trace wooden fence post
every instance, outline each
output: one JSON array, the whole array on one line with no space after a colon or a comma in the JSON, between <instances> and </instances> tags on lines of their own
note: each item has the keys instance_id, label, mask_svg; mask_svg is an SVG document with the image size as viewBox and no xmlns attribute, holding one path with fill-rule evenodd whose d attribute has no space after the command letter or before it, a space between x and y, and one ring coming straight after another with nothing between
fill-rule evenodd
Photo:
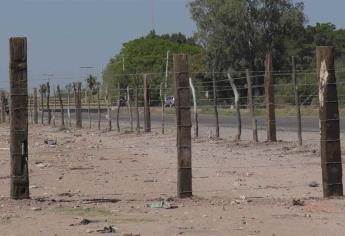
<instances>
[{"instance_id":1,"label":"wooden fence post","mask_svg":"<svg viewBox=\"0 0 345 236\"><path fill-rule=\"evenodd\" d=\"M74 90L75 96L75 108L76 124L76 128L82 128L82 113L81 96L81 82L76 82L78 83L73 83Z\"/></svg>"},{"instance_id":2,"label":"wooden fence post","mask_svg":"<svg viewBox=\"0 0 345 236\"><path fill-rule=\"evenodd\" d=\"M29 95L28 96L28 107L30 114L30 122L33 123L33 96Z\"/></svg>"},{"instance_id":3,"label":"wooden fence post","mask_svg":"<svg viewBox=\"0 0 345 236\"><path fill-rule=\"evenodd\" d=\"M177 191L178 198L192 197L192 159L191 144L192 146L191 137L191 129L192 123L191 123L190 100L190 93L188 69L188 60L186 55L178 54L174 56L174 70L175 92L176 109L177 127L177 144L178 166Z\"/></svg>"},{"instance_id":4,"label":"wooden fence post","mask_svg":"<svg viewBox=\"0 0 345 236\"><path fill-rule=\"evenodd\" d=\"M164 100L163 87L163 83L160 83L160 93L161 109L161 133L164 134L165 132L165 105Z\"/></svg>"},{"instance_id":5,"label":"wooden fence post","mask_svg":"<svg viewBox=\"0 0 345 236\"><path fill-rule=\"evenodd\" d=\"M196 93L195 88L193 84L192 78L189 78L189 83L192 93L193 98L194 114L194 119L195 123L194 130L195 137L198 137L199 135L198 117L197 101L196 97Z\"/></svg>"},{"instance_id":6,"label":"wooden fence post","mask_svg":"<svg viewBox=\"0 0 345 236\"><path fill-rule=\"evenodd\" d=\"M140 132L140 116L139 109L138 96L139 96L138 92L138 88L136 85L135 92L135 100L136 116L136 131L138 135Z\"/></svg>"},{"instance_id":7,"label":"wooden fence post","mask_svg":"<svg viewBox=\"0 0 345 236\"><path fill-rule=\"evenodd\" d=\"M324 197L343 196L342 171L341 151L340 144L340 129L339 118L338 101L336 81L334 62L334 47L317 47L316 51L317 73L319 84L319 100L320 104L319 111L320 121L321 137L320 141L321 147L321 161L322 171L323 189Z\"/></svg>"},{"instance_id":8,"label":"wooden fence post","mask_svg":"<svg viewBox=\"0 0 345 236\"><path fill-rule=\"evenodd\" d=\"M4 124L6 121L6 104L5 91L1 91L0 93L1 101L1 119Z\"/></svg>"},{"instance_id":9,"label":"wooden fence post","mask_svg":"<svg viewBox=\"0 0 345 236\"><path fill-rule=\"evenodd\" d=\"M53 93L54 99L53 114L53 127L57 126L56 125L56 95L55 86L53 86Z\"/></svg>"},{"instance_id":10,"label":"wooden fence post","mask_svg":"<svg viewBox=\"0 0 345 236\"><path fill-rule=\"evenodd\" d=\"M89 96L88 94L87 96L86 100L87 98L88 109L88 113L89 125L89 129L93 128L92 127L91 113L90 112L91 108L91 104L92 90L90 89L86 89L86 95L88 92Z\"/></svg>"},{"instance_id":11,"label":"wooden fence post","mask_svg":"<svg viewBox=\"0 0 345 236\"><path fill-rule=\"evenodd\" d=\"M57 91L60 105L61 113L61 126L64 127L65 127L64 111L63 101L62 98L59 84L57 87Z\"/></svg>"},{"instance_id":12,"label":"wooden fence post","mask_svg":"<svg viewBox=\"0 0 345 236\"><path fill-rule=\"evenodd\" d=\"M130 126L130 130L132 133L133 129L133 118L131 101L131 97L130 90L129 86L127 86L127 103L129 116Z\"/></svg>"},{"instance_id":13,"label":"wooden fence post","mask_svg":"<svg viewBox=\"0 0 345 236\"><path fill-rule=\"evenodd\" d=\"M144 132L151 132L151 125L150 108L150 93L149 82L149 78L147 74L145 74L144 77L144 81L143 85L144 89Z\"/></svg>"},{"instance_id":14,"label":"wooden fence post","mask_svg":"<svg viewBox=\"0 0 345 236\"><path fill-rule=\"evenodd\" d=\"M227 74L229 81L230 84L232 88L234 94L235 100L234 104L236 109L237 119L238 131L235 140L238 141L240 140L241 136L242 127L241 118L240 108L239 101L239 94L237 90L237 88L231 75L230 68Z\"/></svg>"},{"instance_id":15,"label":"wooden fence post","mask_svg":"<svg viewBox=\"0 0 345 236\"><path fill-rule=\"evenodd\" d=\"M51 118L52 118L50 106L50 84L51 83L47 82L47 99L46 103L47 102L48 118L48 123L50 126L51 122Z\"/></svg>"},{"instance_id":16,"label":"wooden fence post","mask_svg":"<svg viewBox=\"0 0 345 236\"><path fill-rule=\"evenodd\" d=\"M257 122L257 121L255 117L254 107L252 91L252 83L250 73L248 69L246 71L247 86L248 92L248 104L250 111L252 123L253 138L253 142L256 143L258 142Z\"/></svg>"},{"instance_id":17,"label":"wooden fence post","mask_svg":"<svg viewBox=\"0 0 345 236\"><path fill-rule=\"evenodd\" d=\"M220 137L219 126L218 107L217 109L218 104L217 97L216 81L215 68L215 62L213 65L212 72L213 90L213 102L214 110L216 125L216 138L218 138Z\"/></svg>"},{"instance_id":18,"label":"wooden fence post","mask_svg":"<svg viewBox=\"0 0 345 236\"><path fill-rule=\"evenodd\" d=\"M109 97L109 92L107 87L105 98L105 99L107 106L107 128L108 132L112 131L112 125L111 110L111 101Z\"/></svg>"},{"instance_id":19,"label":"wooden fence post","mask_svg":"<svg viewBox=\"0 0 345 236\"><path fill-rule=\"evenodd\" d=\"M41 123L43 126L44 122L44 92L40 89L41 101L41 105L40 103L41 107Z\"/></svg>"},{"instance_id":20,"label":"wooden fence post","mask_svg":"<svg viewBox=\"0 0 345 236\"><path fill-rule=\"evenodd\" d=\"M296 73L296 66L295 57L292 57L292 78L294 86L295 103L296 107L296 113L298 129L298 142L301 147L302 144L302 132L301 115L300 106L299 95L297 78Z\"/></svg>"},{"instance_id":21,"label":"wooden fence post","mask_svg":"<svg viewBox=\"0 0 345 236\"><path fill-rule=\"evenodd\" d=\"M272 58L272 53L270 52L266 54L265 67L265 96L266 102L267 124L267 141L271 142L275 142L277 141L276 132L276 126L275 109L274 88L274 83L272 73L273 75Z\"/></svg>"},{"instance_id":22,"label":"wooden fence post","mask_svg":"<svg viewBox=\"0 0 345 236\"><path fill-rule=\"evenodd\" d=\"M70 127L72 126L71 122L71 118L70 105L70 92L71 88L70 85L67 85L67 94L68 92L67 97L68 95L67 100L67 112L68 122L68 126Z\"/></svg>"},{"instance_id":23,"label":"wooden fence post","mask_svg":"<svg viewBox=\"0 0 345 236\"><path fill-rule=\"evenodd\" d=\"M97 88L97 96L98 112L98 130L102 129L101 128L101 111L100 96L100 85L98 85Z\"/></svg>"},{"instance_id":24,"label":"wooden fence post","mask_svg":"<svg viewBox=\"0 0 345 236\"><path fill-rule=\"evenodd\" d=\"M28 94L27 71L27 42L26 38L10 38L10 66L9 70L10 72L10 95L11 101L10 106L10 144L11 166L11 182L10 195L12 199L25 199L29 198L29 184L28 161Z\"/></svg>"},{"instance_id":25,"label":"wooden fence post","mask_svg":"<svg viewBox=\"0 0 345 236\"><path fill-rule=\"evenodd\" d=\"M38 105L37 92L37 88L34 88L33 94L34 98L33 96L34 115L34 124L38 124Z\"/></svg>"},{"instance_id":26,"label":"wooden fence post","mask_svg":"<svg viewBox=\"0 0 345 236\"><path fill-rule=\"evenodd\" d=\"M121 100L121 94L120 83L118 83L117 86L117 113L116 120L117 128L117 132L120 132L120 126L119 122L120 116Z\"/></svg>"}]
</instances>

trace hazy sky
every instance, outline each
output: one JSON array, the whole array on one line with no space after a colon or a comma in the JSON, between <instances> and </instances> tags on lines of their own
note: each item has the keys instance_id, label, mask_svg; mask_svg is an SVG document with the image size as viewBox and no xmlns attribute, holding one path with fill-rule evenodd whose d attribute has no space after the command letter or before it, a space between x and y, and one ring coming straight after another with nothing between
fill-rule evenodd
<instances>
[{"instance_id":1,"label":"hazy sky","mask_svg":"<svg viewBox=\"0 0 345 236\"><path fill-rule=\"evenodd\" d=\"M181 32L190 36L195 30L195 26L186 7L187 0L5 0L0 0L0 87L8 88L8 39L13 36L26 36L28 40L28 49L29 77L31 85L37 85L43 77L43 73L53 73L55 83L65 83L67 79L76 80L87 73L99 73L111 57L120 50L122 43L137 37L146 35L152 27L152 1L154 2L154 14L153 21L156 32L160 34L165 33ZM306 12L310 24L317 22L333 22L339 27L345 28L345 21L343 12L345 8L345 0L305 0ZM79 69L83 66L92 66L96 69Z\"/></svg>"}]
</instances>

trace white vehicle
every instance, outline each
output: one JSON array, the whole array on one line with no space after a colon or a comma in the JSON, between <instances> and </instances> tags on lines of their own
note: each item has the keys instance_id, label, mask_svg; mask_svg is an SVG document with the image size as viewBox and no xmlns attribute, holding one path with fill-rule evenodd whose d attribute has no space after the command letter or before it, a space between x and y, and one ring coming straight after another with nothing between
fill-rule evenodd
<instances>
[{"instance_id":1,"label":"white vehicle","mask_svg":"<svg viewBox=\"0 0 345 236\"><path fill-rule=\"evenodd\" d=\"M165 104L165 107L175 107L175 98L173 96L170 96L166 97L164 104Z\"/></svg>"}]
</instances>

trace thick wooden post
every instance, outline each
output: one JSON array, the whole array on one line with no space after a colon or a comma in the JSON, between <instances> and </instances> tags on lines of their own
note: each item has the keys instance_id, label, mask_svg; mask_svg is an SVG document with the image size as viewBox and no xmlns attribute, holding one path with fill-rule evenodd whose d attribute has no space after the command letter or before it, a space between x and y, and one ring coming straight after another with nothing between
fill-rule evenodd
<instances>
[{"instance_id":1,"label":"thick wooden post","mask_svg":"<svg viewBox=\"0 0 345 236\"><path fill-rule=\"evenodd\" d=\"M78 83L73 83L75 96L75 108L76 124L76 128L82 128L82 114L81 97L81 82L76 82Z\"/></svg>"},{"instance_id":2,"label":"thick wooden post","mask_svg":"<svg viewBox=\"0 0 345 236\"><path fill-rule=\"evenodd\" d=\"M47 102L48 118L48 123L49 125L51 124L52 114L51 116L50 101L50 84L51 83L47 82L47 99L46 103Z\"/></svg>"},{"instance_id":3,"label":"thick wooden post","mask_svg":"<svg viewBox=\"0 0 345 236\"><path fill-rule=\"evenodd\" d=\"M34 88L33 95L33 101L34 105L33 103L34 111L34 124L38 124L38 103L37 92L37 88Z\"/></svg>"},{"instance_id":4,"label":"thick wooden post","mask_svg":"<svg viewBox=\"0 0 345 236\"><path fill-rule=\"evenodd\" d=\"M161 109L161 133L164 134L165 132L165 104L164 100L163 87L163 83L161 83L160 86L160 93Z\"/></svg>"},{"instance_id":5,"label":"thick wooden post","mask_svg":"<svg viewBox=\"0 0 345 236\"><path fill-rule=\"evenodd\" d=\"M120 132L120 126L119 122L120 116L121 100L121 94L120 83L118 83L117 86L117 114L116 118L117 132Z\"/></svg>"},{"instance_id":6,"label":"thick wooden post","mask_svg":"<svg viewBox=\"0 0 345 236\"><path fill-rule=\"evenodd\" d=\"M61 92L59 84L57 87L57 91L60 105L61 113L61 126L64 127L65 127L64 111L63 101L62 99Z\"/></svg>"},{"instance_id":7,"label":"thick wooden post","mask_svg":"<svg viewBox=\"0 0 345 236\"><path fill-rule=\"evenodd\" d=\"M197 104L196 93L195 88L193 84L192 78L189 78L189 82L192 93L193 100L194 114L194 123L195 121L194 129L194 133L195 137L197 137L199 136L199 132L198 117L198 113Z\"/></svg>"},{"instance_id":8,"label":"thick wooden post","mask_svg":"<svg viewBox=\"0 0 345 236\"><path fill-rule=\"evenodd\" d=\"M298 142L301 147L302 144L302 130L301 115L300 106L299 95L297 78L296 73L296 66L295 57L292 57L292 78L294 86L295 103L296 107L296 114L298 130Z\"/></svg>"},{"instance_id":9,"label":"thick wooden post","mask_svg":"<svg viewBox=\"0 0 345 236\"><path fill-rule=\"evenodd\" d=\"M253 141L255 143L259 142L258 141L257 123L257 121L255 117L254 106L253 102L252 87L252 83L250 73L248 69L246 71L247 86L248 92L248 106L250 110L250 112L252 123Z\"/></svg>"},{"instance_id":10,"label":"thick wooden post","mask_svg":"<svg viewBox=\"0 0 345 236\"><path fill-rule=\"evenodd\" d=\"M97 89L97 96L98 112L98 130L102 129L101 128L101 111L100 96L100 87L98 84Z\"/></svg>"},{"instance_id":11,"label":"thick wooden post","mask_svg":"<svg viewBox=\"0 0 345 236\"><path fill-rule=\"evenodd\" d=\"M144 89L144 132L151 132L151 125L150 108L150 98L149 83L149 79L147 75L145 73L144 77L144 81L143 85Z\"/></svg>"},{"instance_id":12,"label":"thick wooden post","mask_svg":"<svg viewBox=\"0 0 345 236\"><path fill-rule=\"evenodd\" d=\"M265 95L266 103L267 125L267 141L271 142L275 142L277 141L276 132L276 127L275 110L274 89L274 83L272 73L273 73L272 58L272 53L270 52L266 54L265 67Z\"/></svg>"},{"instance_id":13,"label":"thick wooden post","mask_svg":"<svg viewBox=\"0 0 345 236\"><path fill-rule=\"evenodd\" d=\"M128 85L127 87L127 102L128 110L130 125L130 130L132 133L133 129L133 118L132 109L131 98L130 89Z\"/></svg>"},{"instance_id":14,"label":"thick wooden post","mask_svg":"<svg viewBox=\"0 0 345 236\"><path fill-rule=\"evenodd\" d=\"M220 137L219 124L218 110L217 105L218 107L217 95L216 82L215 67L215 63L214 63L212 71L213 90L213 101L214 111L216 126L216 138L218 138Z\"/></svg>"},{"instance_id":15,"label":"thick wooden post","mask_svg":"<svg viewBox=\"0 0 345 236\"><path fill-rule=\"evenodd\" d=\"M44 122L44 92L40 90L41 98L41 123L43 126Z\"/></svg>"},{"instance_id":16,"label":"thick wooden post","mask_svg":"<svg viewBox=\"0 0 345 236\"><path fill-rule=\"evenodd\" d=\"M53 114L52 118L53 116L52 121L53 119L53 127L57 126L56 125L56 95L55 86L53 86L53 93L54 99Z\"/></svg>"},{"instance_id":17,"label":"thick wooden post","mask_svg":"<svg viewBox=\"0 0 345 236\"><path fill-rule=\"evenodd\" d=\"M191 122L190 99L190 90L188 70L188 60L186 55L181 54L177 55L174 55L174 70L175 92L176 113L177 123L177 145L178 163L177 194L179 198L192 197L192 159L191 144L192 146L191 137L191 128L192 124Z\"/></svg>"},{"instance_id":18,"label":"thick wooden post","mask_svg":"<svg viewBox=\"0 0 345 236\"><path fill-rule=\"evenodd\" d=\"M135 109L136 113L136 131L138 135L140 132L140 115L139 110L138 95L139 97L138 92L138 87L136 87L135 90L135 107L136 111Z\"/></svg>"},{"instance_id":19,"label":"thick wooden post","mask_svg":"<svg viewBox=\"0 0 345 236\"><path fill-rule=\"evenodd\" d=\"M10 74L10 96L11 100L10 109L10 144L11 166L11 182L10 195L12 199L24 199L29 198L29 184L28 161L28 94L27 71L27 42L26 38L10 38L10 66L9 70Z\"/></svg>"},{"instance_id":20,"label":"thick wooden post","mask_svg":"<svg viewBox=\"0 0 345 236\"><path fill-rule=\"evenodd\" d=\"M107 130L108 132L112 131L112 119L111 112L112 114L111 109L111 102L109 97L109 93L107 89L106 95L105 102L106 100L107 108Z\"/></svg>"},{"instance_id":21,"label":"thick wooden post","mask_svg":"<svg viewBox=\"0 0 345 236\"><path fill-rule=\"evenodd\" d=\"M29 122L33 123L33 96L28 95L28 107L30 114L30 120Z\"/></svg>"},{"instance_id":22,"label":"thick wooden post","mask_svg":"<svg viewBox=\"0 0 345 236\"><path fill-rule=\"evenodd\" d=\"M330 47L318 47L316 51L317 70L317 74L319 82L319 99L320 103L319 112L320 120L321 138L320 142L321 146L321 161L322 171L323 189L324 197L330 197L341 196L343 195L342 172L341 149L340 144L340 129L339 118L338 101L336 81L334 62L334 48Z\"/></svg>"},{"instance_id":23,"label":"thick wooden post","mask_svg":"<svg viewBox=\"0 0 345 236\"><path fill-rule=\"evenodd\" d=\"M6 103L5 92L3 91L0 92L1 106L1 120L4 124L6 121Z\"/></svg>"}]
</instances>

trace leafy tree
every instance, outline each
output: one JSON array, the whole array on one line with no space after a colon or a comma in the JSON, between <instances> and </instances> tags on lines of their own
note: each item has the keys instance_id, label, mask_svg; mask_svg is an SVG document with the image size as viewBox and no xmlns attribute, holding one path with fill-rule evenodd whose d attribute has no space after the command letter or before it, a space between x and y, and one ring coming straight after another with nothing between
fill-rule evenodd
<instances>
[{"instance_id":1,"label":"leafy tree","mask_svg":"<svg viewBox=\"0 0 345 236\"><path fill-rule=\"evenodd\" d=\"M172 67L172 55L175 53L184 53L190 55L191 61L191 70L202 70L200 64L202 60L203 50L195 44L193 39L188 38L182 34L165 35L159 36L153 31L146 36L124 43L120 52L114 57L110 61L104 71L103 76L103 82L109 93L114 99L114 94L116 94L117 83L120 83L121 87L124 88L128 86L133 87L140 87L142 83L142 74L148 73L149 75L151 83L151 87L158 88L164 77L165 73L166 57L167 51L170 51L169 64L170 72ZM157 90L152 95L154 99L158 98L159 94ZM172 80L171 72L167 81L171 84Z\"/></svg>"}]
</instances>

